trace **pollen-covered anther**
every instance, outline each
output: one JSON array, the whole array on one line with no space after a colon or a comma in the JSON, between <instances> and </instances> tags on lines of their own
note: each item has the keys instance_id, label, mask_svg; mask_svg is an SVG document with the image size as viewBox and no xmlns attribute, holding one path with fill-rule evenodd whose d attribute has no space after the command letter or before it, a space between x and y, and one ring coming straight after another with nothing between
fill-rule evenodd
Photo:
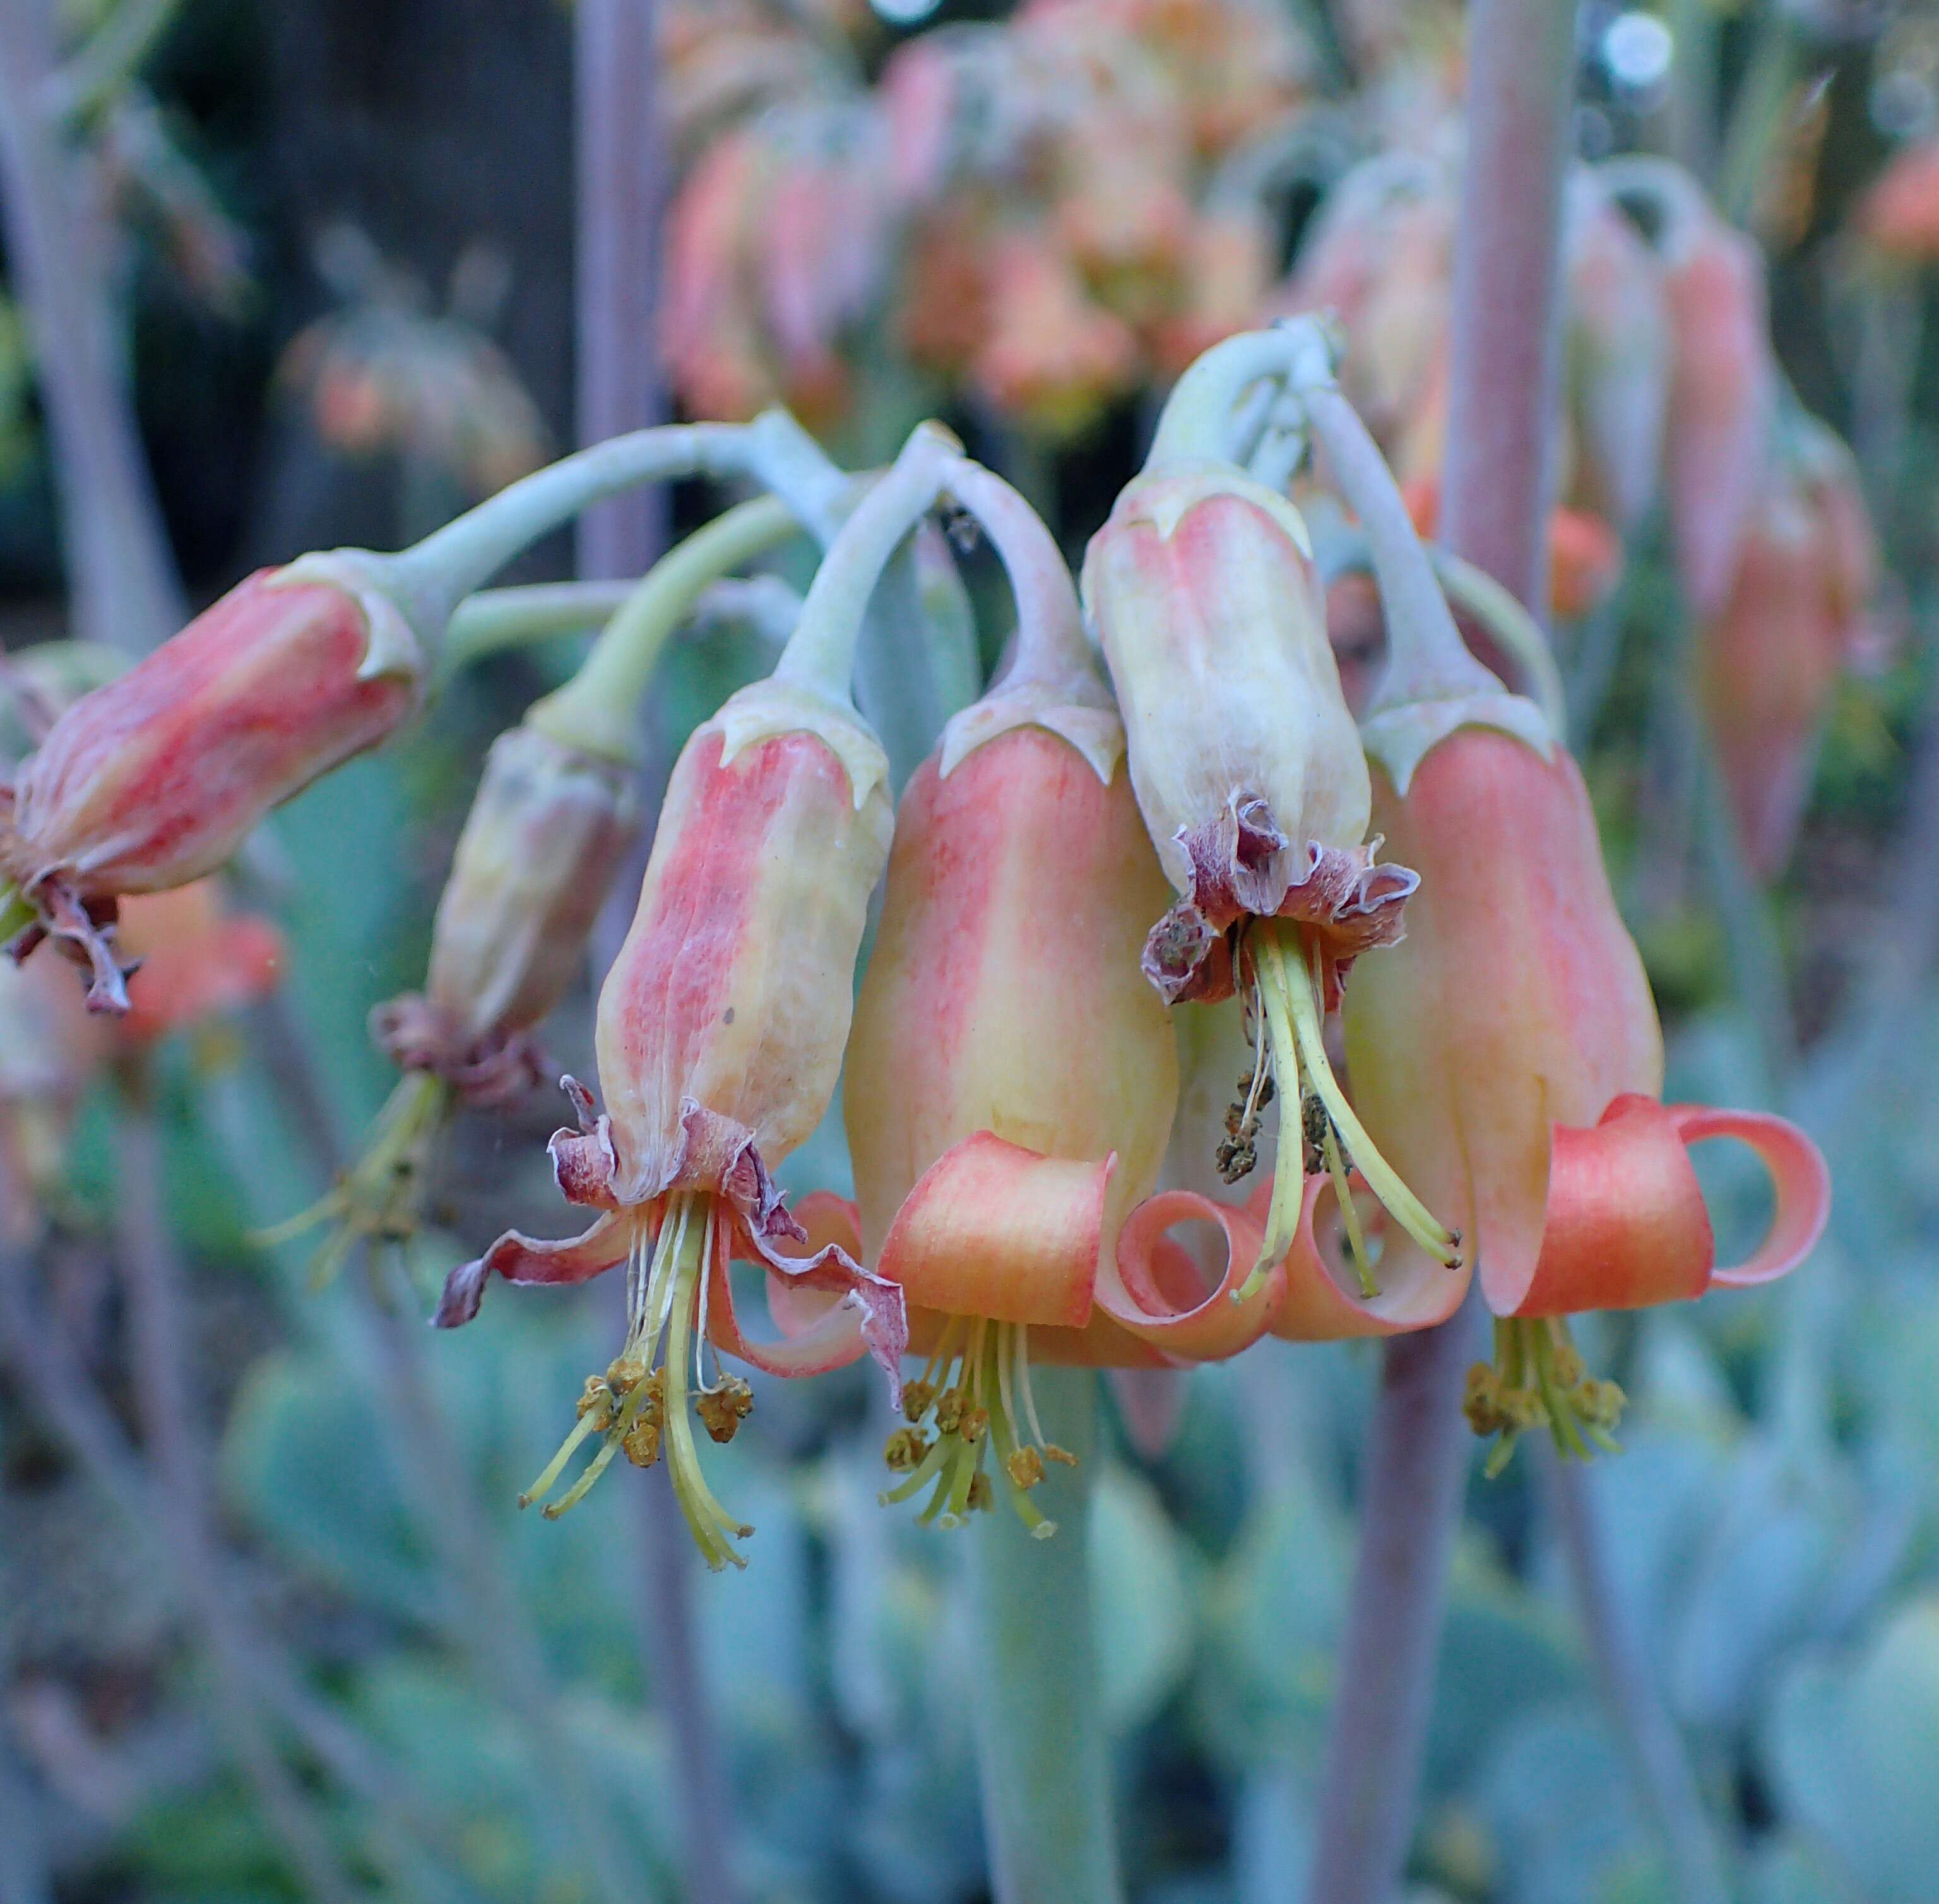
<instances>
[{"instance_id":1,"label":"pollen-covered anther","mask_svg":"<svg viewBox=\"0 0 1939 1904\"><path fill-rule=\"evenodd\" d=\"M918 1427L912 1426L896 1430L888 1438L884 1449L884 1462L892 1471L906 1473L918 1467L930 1450L931 1443Z\"/></svg>"},{"instance_id":2,"label":"pollen-covered anther","mask_svg":"<svg viewBox=\"0 0 1939 1904\"><path fill-rule=\"evenodd\" d=\"M1588 1459L1592 1446L1612 1453L1618 1450L1613 1435L1627 1402L1624 1391L1615 1382L1590 1378L1561 1318L1511 1318L1496 1320L1495 1364L1477 1364L1470 1372L1463 1412L1477 1435L1499 1436L1484 1470L1491 1479L1505 1469L1520 1434L1538 1426L1547 1426L1559 1454L1565 1458Z\"/></svg>"},{"instance_id":3,"label":"pollen-covered anther","mask_svg":"<svg viewBox=\"0 0 1939 1904\"><path fill-rule=\"evenodd\" d=\"M919 1423L937 1400L937 1391L934 1384L919 1378L905 1384L903 1390L902 1407L905 1418L911 1424Z\"/></svg>"},{"instance_id":4,"label":"pollen-covered anther","mask_svg":"<svg viewBox=\"0 0 1939 1904\"><path fill-rule=\"evenodd\" d=\"M543 1500L558 1483L577 1449L596 1435L601 1445L572 1485L540 1511L555 1520L581 1500L607 1467L622 1454L636 1467L650 1467L664 1455L669 1459L676 1498L711 1567L745 1564L734 1543L753 1532L720 1508L699 1468L688 1411L689 1400L716 1442L727 1441L752 1407L752 1392L743 1378L729 1376L690 1397L688 1382L696 1366L694 1344L704 1325L699 1311L704 1270L716 1242L717 1213L704 1193L669 1196L638 1224L629 1261L629 1331L625 1345L603 1375L590 1377L578 1405L579 1421L531 1488L519 1498L522 1508Z\"/></svg>"},{"instance_id":5,"label":"pollen-covered anther","mask_svg":"<svg viewBox=\"0 0 1939 1904\"><path fill-rule=\"evenodd\" d=\"M754 1400L750 1384L739 1376L726 1376L714 1388L703 1391L696 1400L695 1409L714 1442L723 1445L732 1440L740 1425L752 1412Z\"/></svg>"},{"instance_id":6,"label":"pollen-covered anther","mask_svg":"<svg viewBox=\"0 0 1939 1904\"><path fill-rule=\"evenodd\" d=\"M890 1470L905 1477L878 1497L884 1506L906 1500L927 1487L930 1496L919 1519L945 1528L962 1525L969 1513L993 1507L997 1494L989 1456L1003 1475L1011 1505L1034 1537L1046 1537L1056 1528L1026 1497L1044 1478L1047 1460L1076 1465L1075 1457L1043 1439L1029 1380L1027 1327L956 1316L948 1321L920 1383L905 1385L905 1400L916 1421L890 1434L884 1452ZM933 1439L919 1425L924 1418L934 1427Z\"/></svg>"}]
</instances>

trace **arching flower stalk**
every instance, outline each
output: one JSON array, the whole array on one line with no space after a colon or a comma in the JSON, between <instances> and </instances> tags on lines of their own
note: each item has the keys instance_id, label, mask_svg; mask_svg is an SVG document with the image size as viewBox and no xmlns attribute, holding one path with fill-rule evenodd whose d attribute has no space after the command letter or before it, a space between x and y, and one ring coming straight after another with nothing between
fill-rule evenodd
<instances>
[{"instance_id":1,"label":"arching flower stalk","mask_svg":"<svg viewBox=\"0 0 1939 1904\"><path fill-rule=\"evenodd\" d=\"M949 1527L1004 1500L1034 1534L1054 1532L1033 1497L1046 1467L1072 1458L1043 1433L1032 1392L1031 1367L1047 1363L1142 1367L1236 1354L1262 1333L1282 1287L1276 1269L1241 1303L1231 1300L1256 1258L1259 1231L1245 1214L1188 1195L1152 1198L1176 1098L1176 1055L1166 1004L1140 973L1137 951L1166 887L1121 763L1124 731L1085 650L1077 602L1054 541L1022 500L986 472L965 465L948 478L950 493L988 527L1007 565L1018 609L1017 656L1006 677L946 727L939 751L913 775L901 802L881 929L857 1004L844 1101L858 1200L851 1217L868 1262L909 1299L912 1347L927 1358L884 1453L898 1479L883 1502L924 1498L923 1520ZM1225 1228L1224 1275L1207 1278L1166 1230L1198 1217Z\"/></svg>"},{"instance_id":2,"label":"arching flower stalk","mask_svg":"<svg viewBox=\"0 0 1939 1904\"><path fill-rule=\"evenodd\" d=\"M1181 897L1148 936L1143 969L1169 1003L1244 997L1256 1033L1253 1074L1239 1103L1225 1164L1234 1179L1253 1167L1259 1112L1271 1089L1281 1102L1277 1162L1260 1252L1242 1293L1250 1298L1295 1244L1303 1206L1303 1132L1311 1127L1321 1163L1344 1193L1348 1167L1356 1165L1401 1226L1444 1266L1459 1266L1460 1244L1383 1159L1361 1126L1328 1060L1323 1027L1356 958L1401 937L1402 909L1418 880L1405 865L1376 864L1368 772L1326 632L1323 602L1305 524L1291 504L1228 462L1240 400L1249 387L1286 377L1296 356L1317 349L1329 377L1331 355L1317 327L1307 322L1234 339L1202 356L1172 394L1144 471L1125 492L1086 554L1084 596L1125 712L1132 784L1164 868ZM1393 1321L1432 1320L1437 1304L1421 1291L1390 1292L1356 1243L1354 1260L1363 1298L1394 1297L1386 1312Z\"/></svg>"},{"instance_id":3,"label":"arching flower stalk","mask_svg":"<svg viewBox=\"0 0 1939 1904\"><path fill-rule=\"evenodd\" d=\"M811 1373L872 1352L896 1387L907 1333L903 1292L833 1243L795 1255L808 1235L784 1205L770 1170L814 1129L832 1098L852 1013L852 977L870 895L887 858L891 824L884 754L848 699L856 635L881 567L936 500L953 451L946 437L924 428L854 513L829 550L774 675L736 694L691 737L674 771L632 927L601 992L595 1043L606 1110L572 1083L579 1128L556 1133L550 1147L561 1191L601 1214L578 1239L546 1243L510 1232L449 1278L436 1320L446 1327L470 1319L491 1274L516 1283L574 1283L627 1264L629 1327L619 1353L580 1398L578 1424L523 1500L540 1500L559 1482L576 1450L596 1439L592 1460L546 1513L568 1509L619 1455L644 1466L667 1454L682 1513L711 1567L743 1561L736 1543L750 1531L716 1500L699 1466L690 1411L717 1441L729 1440L753 1402L742 1377L704 1373L705 1342L771 1372ZM813 1293L833 1300L799 1339L763 1345L741 1333L727 1265L735 1254L764 1265L798 1303Z\"/></svg>"},{"instance_id":4,"label":"arching flower stalk","mask_svg":"<svg viewBox=\"0 0 1939 1904\"><path fill-rule=\"evenodd\" d=\"M17 958L49 935L66 943L91 973L88 1001L96 1010L126 1011L125 970L114 946L116 903L123 894L166 891L215 871L266 812L345 760L383 740L420 705L434 653L455 604L531 541L601 498L649 480L694 473L777 474L776 485L840 483L839 473L803 467L798 428L776 413L749 425L670 426L615 439L527 477L400 554L339 549L253 574L126 673L83 696L57 719L0 802L0 873L8 888L0 923Z\"/></svg>"}]
</instances>

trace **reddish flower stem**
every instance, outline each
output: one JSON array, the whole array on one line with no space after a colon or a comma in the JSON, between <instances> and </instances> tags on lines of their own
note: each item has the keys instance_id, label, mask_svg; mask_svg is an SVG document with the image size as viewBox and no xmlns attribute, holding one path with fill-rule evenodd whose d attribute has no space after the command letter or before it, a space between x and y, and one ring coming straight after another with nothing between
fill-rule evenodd
<instances>
[{"instance_id":1,"label":"reddish flower stem","mask_svg":"<svg viewBox=\"0 0 1939 1904\"><path fill-rule=\"evenodd\" d=\"M1469 15L1468 146L1456 256L1448 443L1442 483L1444 541L1533 608L1547 599L1545 522L1553 494L1553 429L1558 380L1560 205L1572 82L1574 7L1554 0L1476 0ZM1370 1437L1363 1492L1362 1543L1343 1647L1310 1894L1330 1904L1388 1904L1396 1892L1412 1834L1451 1552L1467 1464L1469 1435L1459 1407L1464 1375L1481 1343L1478 1290L1448 1323L1389 1345Z\"/></svg>"},{"instance_id":2,"label":"reddish flower stem","mask_svg":"<svg viewBox=\"0 0 1939 1904\"><path fill-rule=\"evenodd\" d=\"M659 239L668 171L653 78L655 0L580 0L575 10L575 100L577 185L576 376L578 439L583 446L662 422L666 410L656 350ZM577 571L583 579L642 575L665 544L668 527L665 491L653 485L607 501L584 511L577 524Z\"/></svg>"}]
</instances>

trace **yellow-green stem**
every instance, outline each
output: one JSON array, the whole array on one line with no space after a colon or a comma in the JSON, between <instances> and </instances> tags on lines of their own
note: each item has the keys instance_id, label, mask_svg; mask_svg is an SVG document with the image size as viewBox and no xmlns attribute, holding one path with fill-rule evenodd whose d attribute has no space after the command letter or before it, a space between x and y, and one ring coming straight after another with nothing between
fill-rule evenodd
<instances>
[{"instance_id":1,"label":"yellow-green stem","mask_svg":"<svg viewBox=\"0 0 1939 1904\"><path fill-rule=\"evenodd\" d=\"M638 759L641 702L668 643L705 587L799 532L793 512L777 497L760 497L735 506L681 542L643 578L613 617L572 680L534 705L525 717L530 724L561 743L632 765Z\"/></svg>"}]
</instances>

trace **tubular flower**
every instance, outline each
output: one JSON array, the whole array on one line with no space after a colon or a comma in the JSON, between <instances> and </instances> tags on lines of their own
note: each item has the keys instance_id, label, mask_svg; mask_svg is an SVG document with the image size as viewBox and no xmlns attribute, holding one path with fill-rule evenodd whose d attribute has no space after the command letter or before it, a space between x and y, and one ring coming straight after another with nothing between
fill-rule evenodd
<instances>
[{"instance_id":1,"label":"tubular flower","mask_svg":"<svg viewBox=\"0 0 1939 1904\"><path fill-rule=\"evenodd\" d=\"M703 1339L775 1373L812 1373L872 1351L897 1388L907 1325L902 1292L834 1243L793 1255L808 1234L785 1208L770 1171L817 1126L832 1098L852 1015L853 974L871 893L886 862L892 824L884 754L848 699L856 636L880 568L938 495L939 439L924 429L854 512L828 551L774 676L738 692L689 739L671 775L632 926L600 993L595 1044L607 1110L570 1080L579 1128L555 1133L550 1150L561 1192L601 1214L580 1238L541 1242L512 1232L449 1277L434 1321L444 1327L469 1321L492 1273L516 1283L573 1284L627 1264L629 1324L622 1350L605 1372L588 1379L574 1430L523 1500L542 1499L589 1437L601 1446L548 1518L576 1503L618 1454L647 1467L665 1450L688 1527L711 1567L744 1561L734 1543L750 1531L714 1499L699 1464L688 1403L717 1441L729 1440L753 1402L743 1378L702 1374ZM728 1263L735 1253L766 1265L796 1298L823 1293L839 1299L799 1339L764 1347L746 1339L736 1323Z\"/></svg>"},{"instance_id":2,"label":"tubular flower","mask_svg":"<svg viewBox=\"0 0 1939 1904\"><path fill-rule=\"evenodd\" d=\"M1587 512L1559 506L1551 513L1548 536L1551 611L1558 617L1572 620L1587 616L1607 601L1620 581L1624 563L1621 541L1606 522ZM1440 500L1438 472L1412 479L1402 487L1410 516L1423 538L1432 538L1438 531Z\"/></svg>"},{"instance_id":3,"label":"tubular flower","mask_svg":"<svg viewBox=\"0 0 1939 1904\"><path fill-rule=\"evenodd\" d=\"M581 1238L552 1244L510 1232L449 1278L435 1321L446 1327L470 1319L490 1273L516 1283L573 1283L626 1263L631 1323L621 1354L582 1397L578 1427L525 1500L545 1495L579 1444L596 1435L603 1443L590 1466L547 1516L573 1505L617 1453L650 1466L665 1443L684 1514L711 1566L742 1560L732 1542L750 1531L720 1508L700 1473L687 1409L689 1356L697 1372L711 1296L732 1330L726 1263L731 1251L750 1255L798 1284L831 1290L862 1311L861 1332L887 1369L896 1371L904 1334L900 1295L833 1248L796 1258L785 1247L807 1236L785 1210L769 1171L814 1128L831 1098L851 1012L852 971L871 892L886 856L890 821L879 748L854 717L766 683L735 696L688 742L670 784L635 922L600 995L595 1046L608 1110L595 1117L590 1095L571 1084L580 1128L555 1134L551 1153L562 1193L602 1213ZM729 1439L752 1397L739 1378L696 1378L694 1408L716 1439ZM735 1334L733 1350L761 1366L761 1354ZM846 1342L824 1366L853 1355Z\"/></svg>"},{"instance_id":4,"label":"tubular flower","mask_svg":"<svg viewBox=\"0 0 1939 1904\"><path fill-rule=\"evenodd\" d=\"M1248 1296L1294 1241L1301 1204L1301 1131L1311 1095L1326 1167L1342 1181L1350 1158L1405 1227L1445 1263L1458 1261L1458 1243L1372 1150L1328 1063L1321 1024L1358 955L1400 937L1402 908L1418 881L1405 866L1377 864L1367 834L1371 791L1359 736L1344 701L1305 526L1291 504L1227 464L1154 455L1154 465L1126 489L1086 554L1084 593L1125 712L1132 784L1164 870L1182 897L1152 930L1142 958L1145 972L1169 1002L1219 999L1240 990L1258 1028L1248 1117L1271 1077L1283 1103L1274 1197ZM1377 1293L1362 1263L1363 1293ZM1251 1166L1235 1152L1233 1175Z\"/></svg>"},{"instance_id":5,"label":"tubular flower","mask_svg":"<svg viewBox=\"0 0 1939 1904\"><path fill-rule=\"evenodd\" d=\"M90 966L90 1004L96 1009L126 1010L125 971L114 949L117 897L184 885L216 870L272 807L391 731L418 704L423 671L419 644L399 611L330 556L312 556L281 570L258 571L126 673L84 695L62 713L16 778L0 838L0 869L17 891L16 958L50 935L68 943Z\"/></svg>"},{"instance_id":6,"label":"tubular flower","mask_svg":"<svg viewBox=\"0 0 1939 1904\"><path fill-rule=\"evenodd\" d=\"M1860 200L1854 220L1858 229L1870 242L1887 257L1913 264L1928 264L1939 257L1939 139L1928 139L1908 145L1896 154Z\"/></svg>"},{"instance_id":7,"label":"tubular flower","mask_svg":"<svg viewBox=\"0 0 1939 1904\"><path fill-rule=\"evenodd\" d=\"M1671 171L1659 180L1667 212L1657 248L1663 260L1673 341L1673 366L1666 431L1666 494L1676 533L1676 558L1685 591L1698 614L1714 612L1728 592L1747 521L1756 500L1776 402L1778 373L1769 342L1765 263L1755 242L1730 228L1710 209L1686 175Z\"/></svg>"},{"instance_id":8,"label":"tubular flower","mask_svg":"<svg viewBox=\"0 0 1939 1904\"><path fill-rule=\"evenodd\" d=\"M1253 1256L1234 1247L1223 1279L1210 1289L1164 1231L1186 1218L1222 1214L1203 1198L1146 1202L1163 1160L1176 1094L1176 1054L1166 1004L1139 973L1138 947L1166 887L1120 761L1123 731L1084 652L1077 605L1052 539L1014 494L977 471L950 485L1003 539L1021 605L1018 660L1009 677L946 729L942 750L912 776L900 806L881 929L857 1005L844 1101L866 1258L908 1297L913 1348L928 1358L886 1454L903 1477L884 1502L930 1491L924 1518L953 1525L1002 1491L1035 1533L1052 1531L1029 1498L1048 1461L1069 1458L1043 1438L1030 1395L1032 1360L1137 1366L1230 1354L1259 1337L1279 1292L1277 1274L1245 1305L1229 1299Z\"/></svg>"},{"instance_id":9,"label":"tubular flower","mask_svg":"<svg viewBox=\"0 0 1939 1904\"><path fill-rule=\"evenodd\" d=\"M1789 451L1772 473L1746 528L1735 578L1720 611L1703 626L1699 640L1700 690L1747 857L1761 876L1773 876L1787 858L1808 793L1816 739L1840 669L1866 638L1878 559L1870 524L1849 455L1829 431L1813 422L1793 432Z\"/></svg>"},{"instance_id":10,"label":"tubular flower","mask_svg":"<svg viewBox=\"0 0 1939 1904\"><path fill-rule=\"evenodd\" d=\"M1542 752L1496 727L1460 725L1430 745L1410 774L1379 766L1374 780L1375 818L1423 874L1405 943L1357 978L1343 1015L1356 1102L1369 1131L1424 1194L1463 1226L1497 1325L1497 1363L1472 1375L1467 1412L1478 1433L1499 1432L1499 1467L1521 1429L1545 1422L1565 1454L1607 1441L1623 1400L1615 1385L1591 1381L1568 1339L1565 1317L1586 1309L1641 1306L1776 1278L1802 1260L1823 1226L1829 1194L1824 1163L1807 1138L1778 1118L1663 1104L1660 1031L1639 958L1614 906L1586 790L1566 749ZM1750 1146L1771 1173L1778 1208L1769 1238L1748 1263L1722 1270L1685 1147L1700 1138L1729 1136ZM1412 1239L1392 1237L1381 1269L1404 1274Z\"/></svg>"}]
</instances>

